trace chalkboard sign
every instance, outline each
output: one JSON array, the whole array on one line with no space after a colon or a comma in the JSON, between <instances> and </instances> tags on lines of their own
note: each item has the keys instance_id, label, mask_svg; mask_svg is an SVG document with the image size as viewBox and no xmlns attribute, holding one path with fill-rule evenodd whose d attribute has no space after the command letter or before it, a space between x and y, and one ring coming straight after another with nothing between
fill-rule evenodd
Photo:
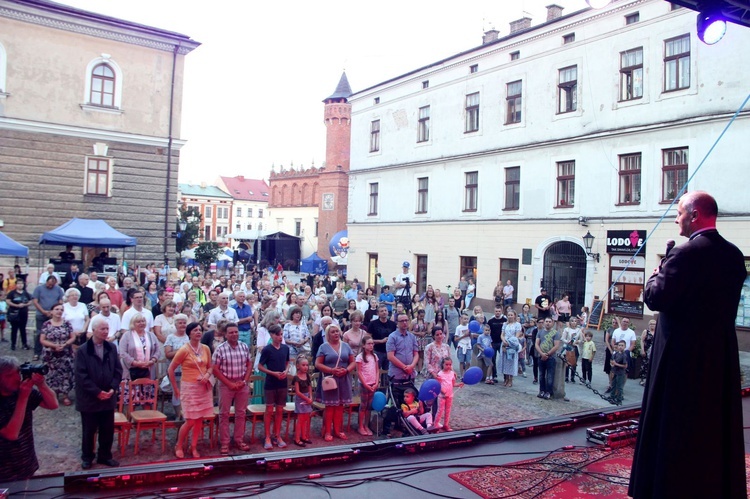
<instances>
[{"instance_id":1,"label":"chalkboard sign","mask_svg":"<svg viewBox=\"0 0 750 499\"><path fill-rule=\"evenodd\" d=\"M604 300L594 300L590 309L590 314L587 321L586 328L594 328L598 330L600 329L604 311Z\"/></svg>"}]
</instances>

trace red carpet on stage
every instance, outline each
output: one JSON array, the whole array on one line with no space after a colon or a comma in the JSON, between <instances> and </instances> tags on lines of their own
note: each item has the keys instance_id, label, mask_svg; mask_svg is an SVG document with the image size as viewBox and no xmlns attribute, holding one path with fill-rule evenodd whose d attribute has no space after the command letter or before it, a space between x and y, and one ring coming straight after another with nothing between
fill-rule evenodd
<instances>
[{"instance_id":1,"label":"red carpet on stage","mask_svg":"<svg viewBox=\"0 0 750 499\"><path fill-rule=\"evenodd\" d=\"M559 452L540 458L511 463L503 466L491 467L450 474L451 478L486 499L493 499L511 497L522 499L536 497L569 499L587 497L626 499L633 454L633 446L610 450L596 447ZM746 469L750 469L750 456L746 455Z\"/></svg>"}]
</instances>

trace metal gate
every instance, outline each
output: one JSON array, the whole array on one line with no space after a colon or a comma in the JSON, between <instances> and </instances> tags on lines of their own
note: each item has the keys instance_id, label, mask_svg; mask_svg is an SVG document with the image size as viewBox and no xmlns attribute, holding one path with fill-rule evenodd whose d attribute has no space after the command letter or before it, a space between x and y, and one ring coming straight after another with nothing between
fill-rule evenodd
<instances>
[{"instance_id":1,"label":"metal gate","mask_svg":"<svg viewBox=\"0 0 750 499\"><path fill-rule=\"evenodd\" d=\"M548 294L554 302L558 301L564 293L568 293L572 308L572 316L577 315L584 304L585 296L586 259L585 250L575 243L563 241L552 244L545 252L541 286L545 288Z\"/></svg>"}]
</instances>

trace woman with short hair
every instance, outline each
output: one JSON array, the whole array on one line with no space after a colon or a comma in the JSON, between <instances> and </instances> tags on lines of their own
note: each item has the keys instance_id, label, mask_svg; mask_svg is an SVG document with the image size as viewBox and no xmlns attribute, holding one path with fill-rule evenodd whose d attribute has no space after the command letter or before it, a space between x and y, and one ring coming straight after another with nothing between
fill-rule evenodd
<instances>
[{"instance_id":1,"label":"woman with short hair","mask_svg":"<svg viewBox=\"0 0 750 499\"><path fill-rule=\"evenodd\" d=\"M85 343L90 317L89 311L87 305L79 302L81 294L79 290L75 288L69 288L65 293L66 302L64 305L63 319L70 323L76 336L73 349L75 351L77 347Z\"/></svg>"}]
</instances>

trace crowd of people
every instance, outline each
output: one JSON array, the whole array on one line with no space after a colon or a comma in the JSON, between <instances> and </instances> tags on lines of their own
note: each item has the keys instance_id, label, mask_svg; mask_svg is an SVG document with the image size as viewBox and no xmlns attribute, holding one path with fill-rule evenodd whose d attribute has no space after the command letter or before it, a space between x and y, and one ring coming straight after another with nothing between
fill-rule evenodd
<instances>
[{"instance_id":1,"label":"crowd of people","mask_svg":"<svg viewBox=\"0 0 750 499\"><path fill-rule=\"evenodd\" d=\"M566 351L583 358L583 383L591 383L591 364L596 350L589 334L584 335L579 324L586 324L587 308L572 317L567 294L553 304L544 290L534 305L536 317L526 303L518 314L513 307L513 283L497 283L494 312L488 319L481 305L470 307L476 290L472 277L464 279L447 295L429 285L423 293L412 292L416 285L406 262L391 284L363 288L355 278L351 285L313 276L299 283L290 282L282 271L251 269L243 275L199 274L196 269L182 269L176 277L147 266L146 273L100 282L77 270L62 279L50 267L30 295L18 279L1 300L12 328L10 348L29 347L24 334L30 306L35 309L34 359L49 368L44 385L63 406L75 403L82 416L82 468L91 468L94 433L100 435L97 462L116 467L111 451L113 426L108 423L118 397L119 381L156 380L170 393L175 420L183 420L173 454L182 459L188 440L192 457L200 456L197 446L204 418L212 417L218 404L220 453L227 454L232 443L240 452L250 449L245 440L246 407L254 386L250 376L261 377L265 407L263 448L287 447L280 430L290 388L299 422L292 443L302 447L310 445L309 418L315 404L323 407L323 440L346 439L343 412L357 394L360 398L358 434L372 435L368 422L374 394L390 383L400 406L417 378L439 380L442 393L427 407L418 401L405 402L402 415L421 431L449 431L453 389L472 364L483 367L486 384L496 384L501 374L506 388L530 366L541 398L551 398L556 353ZM634 343L613 333L607 348L611 361L613 401L621 396L619 340L631 351ZM114 356L117 366L107 366L107 377L91 371L83 380L78 370L84 364L89 371L101 370L91 356L106 360ZM653 339L653 327L643 333L644 353ZM568 381L574 381L576 371L574 366L565 373ZM394 418L384 421L387 434ZM454 370L452 355L459 360Z\"/></svg>"}]
</instances>

